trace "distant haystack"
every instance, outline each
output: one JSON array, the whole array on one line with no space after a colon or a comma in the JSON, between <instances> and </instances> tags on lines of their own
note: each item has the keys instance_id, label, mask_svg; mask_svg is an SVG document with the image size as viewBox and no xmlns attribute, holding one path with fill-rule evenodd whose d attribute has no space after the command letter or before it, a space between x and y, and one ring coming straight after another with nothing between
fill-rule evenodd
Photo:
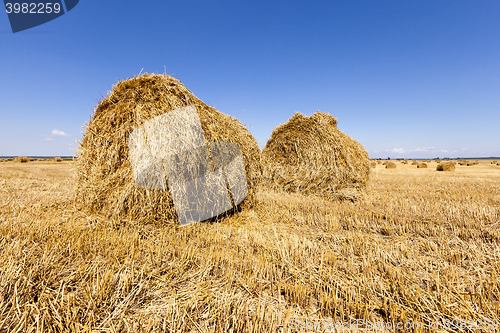
<instances>
[{"instance_id":1,"label":"distant haystack","mask_svg":"<svg viewBox=\"0 0 500 333\"><path fill-rule=\"evenodd\" d=\"M55 162L61 162L64 160L60 157L54 157L52 160Z\"/></svg>"},{"instance_id":2,"label":"distant haystack","mask_svg":"<svg viewBox=\"0 0 500 333\"><path fill-rule=\"evenodd\" d=\"M264 170L264 181L267 186L278 191L295 192L318 195L330 199L355 199L364 189L370 172L368 155L363 146L337 128L337 121L333 116L318 111L311 116L305 116L296 112L287 122L275 128L262 153L262 158Z\"/></svg>"},{"instance_id":3,"label":"distant haystack","mask_svg":"<svg viewBox=\"0 0 500 333\"><path fill-rule=\"evenodd\" d=\"M389 161L385 161L381 164L385 166L386 165L390 162Z\"/></svg>"},{"instance_id":4,"label":"distant haystack","mask_svg":"<svg viewBox=\"0 0 500 333\"><path fill-rule=\"evenodd\" d=\"M401 160L401 164L408 164L408 161L407 160L403 160L402 162Z\"/></svg>"},{"instance_id":5,"label":"distant haystack","mask_svg":"<svg viewBox=\"0 0 500 333\"><path fill-rule=\"evenodd\" d=\"M25 163L29 162L29 158L24 156L13 157L13 162L24 163Z\"/></svg>"},{"instance_id":6,"label":"distant haystack","mask_svg":"<svg viewBox=\"0 0 500 333\"><path fill-rule=\"evenodd\" d=\"M385 166L386 169L396 169L396 167L397 167L395 163L391 162L388 162Z\"/></svg>"},{"instance_id":7,"label":"distant haystack","mask_svg":"<svg viewBox=\"0 0 500 333\"><path fill-rule=\"evenodd\" d=\"M416 161L414 161L410 164L413 166L414 165L418 165L418 162Z\"/></svg>"},{"instance_id":8,"label":"distant haystack","mask_svg":"<svg viewBox=\"0 0 500 333\"><path fill-rule=\"evenodd\" d=\"M417 168L427 168L428 167L426 163L418 163L417 166Z\"/></svg>"},{"instance_id":9,"label":"distant haystack","mask_svg":"<svg viewBox=\"0 0 500 333\"><path fill-rule=\"evenodd\" d=\"M499 162L495 161L492 161L491 164L497 164Z\"/></svg>"},{"instance_id":10,"label":"distant haystack","mask_svg":"<svg viewBox=\"0 0 500 333\"><path fill-rule=\"evenodd\" d=\"M436 168L437 171L454 171L455 169L455 164L451 162L442 162L438 164Z\"/></svg>"},{"instance_id":11,"label":"distant haystack","mask_svg":"<svg viewBox=\"0 0 500 333\"><path fill-rule=\"evenodd\" d=\"M370 161L370 166L371 168L375 168L377 165L377 163L373 161L371 163Z\"/></svg>"}]
</instances>

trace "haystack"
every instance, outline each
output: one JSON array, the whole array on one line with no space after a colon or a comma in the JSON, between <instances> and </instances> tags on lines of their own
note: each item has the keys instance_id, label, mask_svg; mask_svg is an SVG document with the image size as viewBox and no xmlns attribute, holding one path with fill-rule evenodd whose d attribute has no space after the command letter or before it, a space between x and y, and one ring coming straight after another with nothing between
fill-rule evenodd
<instances>
[{"instance_id":1,"label":"haystack","mask_svg":"<svg viewBox=\"0 0 500 333\"><path fill-rule=\"evenodd\" d=\"M491 164L497 164L497 161L492 161Z\"/></svg>"},{"instance_id":2,"label":"haystack","mask_svg":"<svg viewBox=\"0 0 500 333\"><path fill-rule=\"evenodd\" d=\"M418 163L417 166L417 168L427 168L428 167L427 164L422 162L423 163Z\"/></svg>"},{"instance_id":3,"label":"haystack","mask_svg":"<svg viewBox=\"0 0 500 333\"><path fill-rule=\"evenodd\" d=\"M381 164L385 166L386 165L390 162L387 161L385 161Z\"/></svg>"},{"instance_id":4,"label":"haystack","mask_svg":"<svg viewBox=\"0 0 500 333\"><path fill-rule=\"evenodd\" d=\"M388 162L385 167L387 169L396 169L396 167L397 167L395 163L391 162Z\"/></svg>"},{"instance_id":5,"label":"haystack","mask_svg":"<svg viewBox=\"0 0 500 333\"><path fill-rule=\"evenodd\" d=\"M57 162L61 162L64 160L60 157L54 157L52 160L52 161Z\"/></svg>"},{"instance_id":6,"label":"haystack","mask_svg":"<svg viewBox=\"0 0 500 333\"><path fill-rule=\"evenodd\" d=\"M404 160L400 163L404 164L408 164L408 161L406 160Z\"/></svg>"},{"instance_id":7,"label":"haystack","mask_svg":"<svg viewBox=\"0 0 500 333\"><path fill-rule=\"evenodd\" d=\"M248 196L242 204L243 209L253 202L255 192L254 187L260 179L262 171L260 164L260 150L255 139L240 121L222 113L202 102L178 80L168 75L152 74L145 74L117 83L109 94L97 105L89 122L85 127L85 133L77 153L76 198L77 205L83 210L101 215L112 220L132 220L142 222L176 223L178 219L173 202L172 194L169 189L150 189L139 186L136 182L129 154L129 134L152 119L186 106L194 106L199 118L206 142L222 142L238 144L243 156L248 187Z\"/></svg>"},{"instance_id":8,"label":"haystack","mask_svg":"<svg viewBox=\"0 0 500 333\"><path fill-rule=\"evenodd\" d=\"M264 170L264 181L267 186L278 191L295 192L320 196L329 199L346 199L355 200L364 190L370 171L368 154L363 146L337 128L337 120L333 116L318 111L311 116L305 116L296 112L287 122L275 128L262 153L262 158Z\"/></svg>"},{"instance_id":9,"label":"haystack","mask_svg":"<svg viewBox=\"0 0 500 333\"><path fill-rule=\"evenodd\" d=\"M371 168L375 168L377 165L378 164L374 161L372 161L371 163L370 161L370 166Z\"/></svg>"},{"instance_id":10,"label":"haystack","mask_svg":"<svg viewBox=\"0 0 500 333\"><path fill-rule=\"evenodd\" d=\"M451 162L442 162L438 164L436 168L437 171L454 171L455 169L455 164Z\"/></svg>"},{"instance_id":11,"label":"haystack","mask_svg":"<svg viewBox=\"0 0 500 333\"><path fill-rule=\"evenodd\" d=\"M23 163L27 163L29 160L29 158L24 156L13 157L13 162Z\"/></svg>"},{"instance_id":12,"label":"haystack","mask_svg":"<svg viewBox=\"0 0 500 333\"><path fill-rule=\"evenodd\" d=\"M414 165L418 165L418 162L416 161L414 161L410 164L413 166Z\"/></svg>"}]
</instances>

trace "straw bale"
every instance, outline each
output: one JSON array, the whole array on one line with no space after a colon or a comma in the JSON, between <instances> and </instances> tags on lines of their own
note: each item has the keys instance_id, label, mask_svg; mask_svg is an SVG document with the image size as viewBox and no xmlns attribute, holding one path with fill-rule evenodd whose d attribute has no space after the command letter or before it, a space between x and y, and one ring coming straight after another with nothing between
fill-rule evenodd
<instances>
[{"instance_id":1,"label":"straw bale","mask_svg":"<svg viewBox=\"0 0 500 333\"><path fill-rule=\"evenodd\" d=\"M13 157L13 162L22 163L27 163L29 160L29 158L24 156Z\"/></svg>"},{"instance_id":2,"label":"straw bale","mask_svg":"<svg viewBox=\"0 0 500 333\"><path fill-rule=\"evenodd\" d=\"M60 157L54 157L52 160L52 161L57 162L61 162L64 160Z\"/></svg>"},{"instance_id":3,"label":"straw bale","mask_svg":"<svg viewBox=\"0 0 500 333\"><path fill-rule=\"evenodd\" d=\"M423 163L418 163L417 166L417 168L427 168L428 167L427 164L422 162Z\"/></svg>"},{"instance_id":4,"label":"straw bale","mask_svg":"<svg viewBox=\"0 0 500 333\"><path fill-rule=\"evenodd\" d=\"M413 161L411 165L418 165L418 162L417 161Z\"/></svg>"},{"instance_id":5,"label":"straw bale","mask_svg":"<svg viewBox=\"0 0 500 333\"><path fill-rule=\"evenodd\" d=\"M395 169L397 167L395 163L393 162L388 162L385 167L387 169Z\"/></svg>"},{"instance_id":6,"label":"straw bale","mask_svg":"<svg viewBox=\"0 0 500 333\"><path fill-rule=\"evenodd\" d=\"M285 123L275 128L262 153L265 185L278 191L295 192L320 196L330 200L341 199L355 200L363 193L370 173L368 154L363 146L337 128L337 121L333 116L318 111L311 116L305 116L297 112Z\"/></svg>"},{"instance_id":7,"label":"straw bale","mask_svg":"<svg viewBox=\"0 0 500 333\"><path fill-rule=\"evenodd\" d=\"M371 163L370 161L370 166L371 168L375 168L377 165L377 163L373 161Z\"/></svg>"},{"instance_id":8,"label":"straw bale","mask_svg":"<svg viewBox=\"0 0 500 333\"><path fill-rule=\"evenodd\" d=\"M240 208L246 208L255 202L255 187L260 180L262 172L260 161L260 150L256 141L252 135L241 122L205 104L200 100L178 80L168 75L152 74L144 74L116 83L109 94L97 105L89 122L85 127L85 134L79 146L76 162L77 171L76 178L76 203L82 210L100 214L112 220L126 220L144 223L156 222L163 223L178 223L179 219L174 206L172 194L169 189L150 189L139 186L136 182L129 154L129 134L137 128L143 128L145 123L180 108L192 105L196 109L209 152L214 146L207 143L221 142L237 144L242 152L248 187L248 195ZM209 155L209 166L213 167L212 155ZM169 167L174 164L166 161L164 165Z\"/></svg>"},{"instance_id":9,"label":"straw bale","mask_svg":"<svg viewBox=\"0 0 500 333\"><path fill-rule=\"evenodd\" d=\"M455 164L454 164L451 162L441 162L443 163L439 163L436 168L437 171L454 171L455 169Z\"/></svg>"},{"instance_id":10,"label":"straw bale","mask_svg":"<svg viewBox=\"0 0 500 333\"><path fill-rule=\"evenodd\" d=\"M491 164L497 164L499 162L495 161L492 161Z\"/></svg>"}]
</instances>

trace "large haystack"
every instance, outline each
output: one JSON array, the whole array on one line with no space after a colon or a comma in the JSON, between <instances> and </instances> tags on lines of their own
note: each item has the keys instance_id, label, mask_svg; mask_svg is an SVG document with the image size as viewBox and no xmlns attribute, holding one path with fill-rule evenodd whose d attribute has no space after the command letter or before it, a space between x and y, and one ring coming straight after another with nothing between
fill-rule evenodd
<instances>
[{"instance_id":1,"label":"large haystack","mask_svg":"<svg viewBox=\"0 0 500 333\"><path fill-rule=\"evenodd\" d=\"M294 192L317 195L329 199L355 199L362 193L369 176L370 171L368 154L364 148L357 142L337 128L337 121L333 116L318 111L313 116L305 116L296 112L287 122L275 128L262 153L265 184L271 188L279 191Z\"/></svg>"},{"instance_id":2,"label":"large haystack","mask_svg":"<svg viewBox=\"0 0 500 333\"><path fill-rule=\"evenodd\" d=\"M442 162L438 164L436 168L437 171L454 171L455 169L455 164L452 162Z\"/></svg>"},{"instance_id":3,"label":"large haystack","mask_svg":"<svg viewBox=\"0 0 500 333\"><path fill-rule=\"evenodd\" d=\"M248 186L248 195L242 207L247 206L254 198L254 186L260 180L261 172L259 147L253 136L239 121L212 108L201 101L178 80L168 75L150 74L143 75L119 82L114 86L112 91L98 104L91 119L85 128L86 131L79 148L77 161L76 192L77 204L84 210L94 213L99 213L112 220L131 220L143 222L152 222L156 221L174 223L178 220L171 193L168 189L147 189L137 185L129 154L129 135L133 130L143 126L147 121L177 109L191 105L196 108L207 145L211 142L225 142L237 144L242 151Z\"/></svg>"}]
</instances>

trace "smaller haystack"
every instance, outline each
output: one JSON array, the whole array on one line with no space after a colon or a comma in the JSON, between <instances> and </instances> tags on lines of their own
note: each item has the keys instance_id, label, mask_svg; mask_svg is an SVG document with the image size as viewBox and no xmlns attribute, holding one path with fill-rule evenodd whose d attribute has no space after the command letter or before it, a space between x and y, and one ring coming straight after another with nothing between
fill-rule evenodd
<instances>
[{"instance_id":1,"label":"smaller haystack","mask_svg":"<svg viewBox=\"0 0 500 333\"><path fill-rule=\"evenodd\" d=\"M408 161L406 160L404 160L400 163L404 164L408 164Z\"/></svg>"},{"instance_id":2,"label":"smaller haystack","mask_svg":"<svg viewBox=\"0 0 500 333\"><path fill-rule=\"evenodd\" d=\"M428 167L426 163L418 163L417 166L417 168L427 168Z\"/></svg>"},{"instance_id":3,"label":"smaller haystack","mask_svg":"<svg viewBox=\"0 0 500 333\"><path fill-rule=\"evenodd\" d=\"M396 164L393 162L388 162L385 166L386 169L396 169Z\"/></svg>"},{"instance_id":4,"label":"smaller haystack","mask_svg":"<svg viewBox=\"0 0 500 333\"><path fill-rule=\"evenodd\" d=\"M264 184L274 190L315 195L330 199L345 199L354 200L363 192L369 177L370 169L368 154L363 146L337 128L337 120L333 116L318 111L311 116L305 116L296 112L287 122L275 128L262 153L262 160L264 168Z\"/></svg>"},{"instance_id":5,"label":"smaller haystack","mask_svg":"<svg viewBox=\"0 0 500 333\"><path fill-rule=\"evenodd\" d=\"M443 163L439 163L436 168L437 171L454 171L455 169L455 164L452 162L441 162Z\"/></svg>"},{"instance_id":6,"label":"smaller haystack","mask_svg":"<svg viewBox=\"0 0 500 333\"><path fill-rule=\"evenodd\" d=\"M413 166L414 165L418 165L418 162L417 161L413 161L411 165Z\"/></svg>"},{"instance_id":7,"label":"smaller haystack","mask_svg":"<svg viewBox=\"0 0 500 333\"><path fill-rule=\"evenodd\" d=\"M497 164L499 162L495 161L492 161L491 164Z\"/></svg>"},{"instance_id":8,"label":"smaller haystack","mask_svg":"<svg viewBox=\"0 0 500 333\"><path fill-rule=\"evenodd\" d=\"M373 168L375 168L377 165L377 163L373 161L370 163L370 167Z\"/></svg>"},{"instance_id":9,"label":"smaller haystack","mask_svg":"<svg viewBox=\"0 0 500 333\"><path fill-rule=\"evenodd\" d=\"M60 157L54 157L52 160L55 162L61 162L64 160Z\"/></svg>"}]
</instances>

